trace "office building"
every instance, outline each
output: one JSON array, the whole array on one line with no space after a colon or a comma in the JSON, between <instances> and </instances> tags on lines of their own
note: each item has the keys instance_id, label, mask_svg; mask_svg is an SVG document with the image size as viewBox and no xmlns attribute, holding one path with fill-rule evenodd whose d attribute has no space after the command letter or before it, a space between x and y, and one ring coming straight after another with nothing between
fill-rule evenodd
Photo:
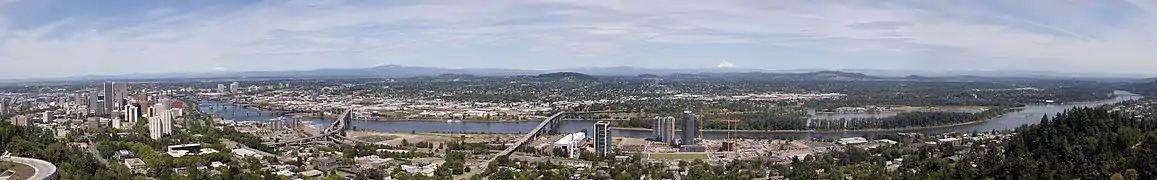
<instances>
[{"instance_id":1,"label":"office building","mask_svg":"<svg viewBox=\"0 0 1157 180\"><path fill-rule=\"evenodd\" d=\"M31 125L31 124L28 117L23 115L19 115L12 117L11 117L8 122L14 125L27 127Z\"/></svg>"},{"instance_id":2,"label":"office building","mask_svg":"<svg viewBox=\"0 0 1157 180\"><path fill-rule=\"evenodd\" d=\"M606 121L599 121L594 124L593 130L594 132L594 140L595 152L597 156L602 157L607 157L611 155L612 134L610 128L610 122Z\"/></svg>"},{"instance_id":3,"label":"office building","mask_svg":"<svg viewBox=\"0 0 1157 180\"><path fill-rule=\"evenodd\" d=\"M241 89L240 84L237 82L232 82L229 86L230 92L235 93L239 93Z\"/></svg>"},{"instance_id":4,"label":"office building","mask_svg":"<svg viewBox=\"0 0 1157 180\"><path fill-rule=\"evenodd\" d=\"M42 122L45 123L52 123L54 119L53 112L51 111L46 111L42 113Z\"/></svg>"},{"instance_id":5,"label":"office building","mask_svg":"<svg viewBox=\"0 0 1157 180\"><path fill-rule=\"evenodd\" d=\"M143 118L144 117L148 117L153 116L149 107L151 104L150 100L149 102L148 94L143 93L137 95L137 103L139 103L139 110L141 113Z\"/></svg>"},{"instance_id":6,"label":"office building","mask_svg":"<svg viewBox=\"0 0 1157 180\"><path fill-rule=\"evenodd\" d=\"M96 114L100 114L102 111L100 110L103 106L99 91L89 91L87 96L86 97L88 101L87 106L88 112Z\"/></svg>"},{"instance_id":7,"label":"office building","mask_svg":"<svg viewBox=\"0 0 1157 180\"><path fill-rule=\"evenodd\" d=\"M159 99L157 103L152 106L151 112L151 116L160 116L165 113L167 113L172 109L170 105L171 105L170 100L168 99Z\"/></svg>"},{"instance_id":8,"label":"office building","mask_svg":"<svg viewBox=\"0 0 1157 180\"><path fill-rule=\"evenodd\" d=\"M114 82L107 82L102 85L102 103L103 110L97 114L102 115L107 115L114 111L115 105L116 104L115 97Z\"/></svg>"},{"instance_id":9,"label":"office building","mask_svg":"<svg viewBox=\"0 0 1157 180\"><path fill-rule=\"evenodd\" d=\"M219 84L218 83L217 88L220 93L224 93L227 92L226 86L223 84Z\"/></svg>"},{"instance_id":10,"label":"office building","mask_svg":"<svg viewBox=\"0 0 1157 180\"><path fill-rule=\"evenodd\" d=\"M127 104L127 100L130 96L127 94L128 92L127 84L123 83L114 83L113 87L114 93L114 97L112 98L114 103L114 107L118 107L116 108L122 107Z\"/></svg>"}]
</instances>

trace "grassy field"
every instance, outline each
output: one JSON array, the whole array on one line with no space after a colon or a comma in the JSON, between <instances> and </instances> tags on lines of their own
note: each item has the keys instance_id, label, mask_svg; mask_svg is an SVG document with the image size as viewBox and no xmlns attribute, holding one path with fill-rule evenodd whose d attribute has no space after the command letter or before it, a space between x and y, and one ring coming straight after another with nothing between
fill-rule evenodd
<instances>
[{"instance_id":1,"label":"grassy field","mask_svg":"<svg viewBox=\"0 0 1157 180\"><path fill-rule=\"evenodd\" d=\"M708 155L705 153L653 153L651 154L650 155L651 159L666 159L687 160L704 159L708 159Z\"/></svg>"}]
</instances>

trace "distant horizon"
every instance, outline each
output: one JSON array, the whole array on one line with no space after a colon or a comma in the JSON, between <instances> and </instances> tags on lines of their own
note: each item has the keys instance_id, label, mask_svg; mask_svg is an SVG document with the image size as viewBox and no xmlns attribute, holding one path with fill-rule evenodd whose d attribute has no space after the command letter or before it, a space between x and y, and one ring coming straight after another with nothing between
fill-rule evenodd
<instances>
[{"instance_id":1,"label":"distant horizon","mask_svg":"<svg viewBox=\"0 0 1157 180\"><path fill-rule=\"evenodd\" d=\"M293 69L289 70L234 70L202 71L150 73L95 74L55 77L23 78L0 78L0 80L13 81L24 81L55 80L94 77L107 77L141 75L147 76L166 75L179 75L183 74L194 75L209 75L220 74L224 75L242 73L265 72L292 72L299 71L304 72L326 70L344 70L367 69L391 66L406 68L428 68L450 70L505 70L528 71L539 71L537 73L572 72L579 70L597 70L619 68L629 68L637 70L663 70L672 71L715 70L697 73L713 73L730 72L734 73L749 72L782 73L788 72L797 73L805 73L825 71L835 71L853 73L862 73L867 75L885 77L922 76L939 77L962 76L999 77L1029 77L1086 78L1111 78L1134 79L1147 79L1157 77L1157 75L1100 73L1094 72L1069 72L1004 69L988 70L963 70L941 71L882 69L834 69L812 68L788 69L770 69L727 67L681 68L660 68L625 66L586 67L551 69L524 69L495 67L491 68L461 68L426 66L416 66L393 64L386 64L373 66L348 68ZM987 72L999 72L1013 75L970 74L973 73L985 73ZM605 75L596 73L591 75ZM918 73L916 74L902 74L904 73ZM170 78L181 78L179 77L166 77Z\"/></svg>"},{"instance_id":2,"label":"distant horizon","mask_svg":"<svg viewBox=\"0 0 1157 180\"><path fill-rule=\"evenodd\" d=\"M545 70L590 67L628 67L675 69L723 67L774 70L809 69L876 69L937 72L960 71L1049 71L1085 74L1134 74L1155 77L1157 37L1157 3L1137 0L1114 0L1059 3L1048 1L810 1L803 0L641 1L591 0L583 1L220 1L177 0L165 1L62 1L0 0L0 79L60 78L90 75L238 71L276 71L367 67L382 64L431 67Z\"/></svg>"}]
</instances>

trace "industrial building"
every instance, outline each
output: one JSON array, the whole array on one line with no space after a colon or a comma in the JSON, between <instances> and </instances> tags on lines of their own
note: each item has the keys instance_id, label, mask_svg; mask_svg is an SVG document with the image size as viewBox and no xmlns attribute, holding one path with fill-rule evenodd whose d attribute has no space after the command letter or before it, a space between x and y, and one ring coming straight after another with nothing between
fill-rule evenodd
<instances>
[{"instance_id":1,"label":"industrial building","mask_svg":"<svg viewBox=\"0 0 1157 180\"><path fill-rule=\"evenodd\" d=\"M606 121L599 121L595 123L593 128L595 152L597 156L602 157L607 157L611 155L610 149L611 151L612 136L610 128L610 122Z\"/></svg>"},{"instance_id":2,"label":"industrial building","mask_svg":"<svg viewBox=\"0 0 1157 180\"><path fill-rule=\"evenodd\" d=\"M580 132L568 134L552 144L555 147L564 148L568 154L568 158L577 158L579 153L579 148L587 138L586 133Z\"/></svg>"}]
</instances>

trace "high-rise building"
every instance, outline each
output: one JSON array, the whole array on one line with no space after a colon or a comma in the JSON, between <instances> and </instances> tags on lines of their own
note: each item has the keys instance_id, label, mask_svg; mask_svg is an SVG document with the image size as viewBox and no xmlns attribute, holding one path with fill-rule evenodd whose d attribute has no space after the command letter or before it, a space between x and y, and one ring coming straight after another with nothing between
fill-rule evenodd
<instances>
[{"instance_id":1,"label":"high-rise building","mask_svg":"<svg viewBox=\"0 0 1157 180\"><path fill-rule=\"evenodd\" d=\"M148 118L149 135L153 140L158 140L166 134L172 134L172 122L173 118L172 114L168 111L158 111L159 116L156 116Z\"/></svg>"},{"instance_id":2,"label":"high-rise building","mask_svg":"<svg viewBox=\"0 0 1157 180\"><path fill-rule=\"evenodd\" d=\"M660 140L668 144L669 145L674 146L678 145L676 140L677 138L675 131L676 129L675 123L676 123L675 117L668 116L661 118L659 129L660 127Z\"/></svg>"},{"instance_id":3,"label":"high-rise building","mask_svg":"<svg viewBox=\"0 0 1157 180\"><path fill-rule=\"evenodd\" d=\"M115 97L116 97L114 87L115 83L111 82L105 82L102 87L103 100L102 105L103 109L104 110L97 114L103 115L107 115L114 111L115 106L116 102Z\"/></svg>"},{"instance_id":4,"label":"high-rise building","mask_svg":"<svg viewBox=\"0 0 1157 180\"><path fill-rule=\"evenodd\" d=\"M163 111L161 115L163 121L162 122L162 132L165 134L172 134L172 125L174 118L175 120L174 114L170 111Z\"/></svg>"},{"instance_id":5,"label":"high-rise building","mask_svg":"<svg viewBox=\"0 0 1157 180\"><path fill-rule=\"evenodd\" d=\"M42 119L43 123L52 123L54 119L52 111L46 111L42 113Z\"/></svg>"},{"instance_id":6,"label":"high-rise building","mask_svg":"<svg viewBox=\"0 0 1157 180\"><path fill-rule=\"evenodd\" d=\"M655 141L664 142L674 142L675 139L677 139L675 135L675 118L670 116L663 117L655 116L653 124L653 133Z\"/></svg>"},{"instance_id":7,"label":"high-rise building","mask_svg":"<svg viewBox=\"0 0 1157 180\"><path fill-rule=\"evenodd\" d=\"M700 128L698 119L696 115L691 111L684 111L682 118L681 124L682 128L681 137L681 145L698 145L699 132Z\"/></svg>"},{"instance_id":8,"label":"high-rise building","mask_svg":"<svg viewBox=\"0 0 1157 180\"><path fill-rule=\"evenodd\" d=\"M159 140L162 136L163 135L161 117L157 116L153 116L155 117L150 117L149 116L147 125L148 127L149 133L149 137L154 140Z\"/></svg>"},{"instance_id":9,"label":"high-rise building","mask_svg":"<svg viewBox=\"0 0 1157 180\"><path fill-rule=\"evenodd\" d=\"M226 85L222 84L218 84L217 87L217 88L220 93L223 93L227 92L227 88Z\"/></svg>"},{"instance_id":10,"label":"high-rise building","mask_svg":"<svg viewBox=\"0 0 1157 180\"><path fill-rule=\"evenodd\" d=\"M652 134L653 138L657 141L662 141L662 129L661 129L663 117L657 116L656 115L653 119L652 128Z\"/></svg>"},{"instance_id":11,"label":"high-rise building","mask_svg":"<svg viewBox=\"0 0 1157 180\"><path fill-rule=\"evenodd\" d=\"M267 128L271 131L277 132L278 131L284 130L285 124L288 119L283 117L278 117L280 118L275 118L270 120Z\"/></svg>"},{"instance_id":12,"label":"high-rise building","mask_svg":"<svg viewBox=\"0 0 1157 180\"><path fill-rule=\"evenodd\" d=\"M88 112L90 112L94 114L98 114L102 113L101 108L102 110L103 105L101 97L99 91L89 91L87 96L88 104L87 103Z\"/></svg>"},{"instance_id":13,"label":"high-rise building","mask_svg":"<svg viewBox=\"0 0 1157 180\"><path fill-rule=\"evenodd\" d=\"M148 97L148 94L144 93L142 93L137 95L137 101L139 104L139 111L141 112L142 116L142 117L146 117L153 116L149 107L151 104Z\"/></svg>"},{"instance_id":14,"label":"high-rise building","mask_svg":"<svg viewBox=\"0 0 1157 180\"><path fill-rule=\"evenodd\" d=\"M22 126L26 127L31 125L28 117L23 115L18 115L13 117L12 116L9 120L9 123L14 124L12 125Z\"/></svg>"},{"instance_id":15,"label":"high-rise building","mask_svg":"<svg viewBox=\"0 0 1157 180\"><path fill-rule=\"evenodd\" d=\"M124 106L124 114L123 116L125 121L131 124L135 124L140 119L142 114L140 110L140 108L133 104L128 105Z\"/></svg>"},{"instance_id":16,"label":"high-rise building","mask_svg":"<svg viewBox=\"0 0 1157 180\"><path fill-rule=\"evenodd\" d=\"M0 98L0 115L9 113L8 108L9 110L8 100L5 98Z\"/></svg>"},{"instance_id":17,"label":"high-rise building","mask_svg":"<svg viewBox=\"0 0 1157 180\"><path fill-rule=\"evenodd\" d=\"M128 94L128 89L127 84L123 83L114 83L113 87L114 93L114 97L112 98L114 103L114 106L118 108L122 107L127 104L127 100L130 96Z\"/></svg>"},{"instance_id":18,"label":"high-rise building","mask_svg":"<svg viewBox=\"0 0 1157 180\"><path fill-rule=\"evenodd\" d=\"M169 112L171 109L170 104L171 106L170 100L168 99L159 99L157 103L152 106L151 115L154 116L161 116L161 114Z\"/></svg>"},{"instance_id":19,"label":"high-rise building","mask_svg":"<svg viewBox=\"0 0 1157 180\"><path fill-rule=\"evenodd\" d=\"M237 82L232 82L229 86L230 92L235 93L239 93L241 89L240 84Z\"/></svg>"},{"instance_id":20,"label":"high-rise building","mask_svg":"<svg viewBox=\"0 0 1157 180\"><path fill-rule=\"evenodd\" d=\"M594 124L593 130L594 132L594 140L595 152L597 156L602 157L606 157L610 155L611 146L612 140L612 135L610 129L610 122L606 121L599 121Z\"/></svg>"}]
</instances>

